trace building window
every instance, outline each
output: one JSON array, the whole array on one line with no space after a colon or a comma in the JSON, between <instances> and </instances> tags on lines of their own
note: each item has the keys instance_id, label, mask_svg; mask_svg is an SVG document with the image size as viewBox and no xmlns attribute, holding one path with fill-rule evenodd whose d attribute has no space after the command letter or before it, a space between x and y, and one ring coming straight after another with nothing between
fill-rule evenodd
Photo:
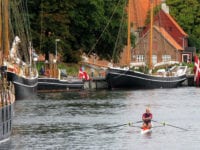
<instances>
[{"instance_id":1,"label":"building window","mask_svg":"<svg viewBox=\"0 0 200 150\"><path fill-rule=\"evenodd\" d=\"M162 55L162 61L165 62L171 61L171 56L169 55Z\"/></svg>"},{"instance_id":2,"label":"building window","mask_svg":"<svg viewBox=\"0 0 200 150\"><path fill-rule=\"evenodd\" d=\"M144 55L137 55L137 57L136 61L139 62L144 62Z\"/></svg>"},{"instance_id":3,"label":"building window","mask_svg":"<svg viewBox=\"0 0 200 150\"><path fill-rule=\"evenodd\" d=\"M155 64L157 63L157 55L152 55L152 63Z\"/></svg>"}]
</instances>

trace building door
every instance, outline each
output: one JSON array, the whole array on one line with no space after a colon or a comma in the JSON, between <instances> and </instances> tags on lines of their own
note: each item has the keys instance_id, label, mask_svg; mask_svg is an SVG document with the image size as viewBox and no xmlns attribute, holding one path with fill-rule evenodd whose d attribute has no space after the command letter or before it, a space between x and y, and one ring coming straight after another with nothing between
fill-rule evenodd
<instances>
[{"instance_id":1,"label":"building door","mask_svg":"<svg viewBox=\"0 0 200 150\"><path fill-rule=\"evenodd\" d=\"M182 62L184 62L188 63L189 61L189 54L183 54L182 57Z\"/></svg>"}]
</instances>

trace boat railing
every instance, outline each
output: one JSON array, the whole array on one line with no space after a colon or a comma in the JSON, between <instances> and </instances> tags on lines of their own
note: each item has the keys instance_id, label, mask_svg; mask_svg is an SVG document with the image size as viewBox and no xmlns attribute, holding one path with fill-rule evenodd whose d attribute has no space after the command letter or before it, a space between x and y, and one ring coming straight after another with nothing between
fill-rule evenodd
<instances>
[{"instance_id":1,"label":"boat railing","mask_svg":"<svg viewBox=\"0 0 200 150\"><path fill-rule=\"evenodd\" d=\"M173 70L172 68L172 72L171 70L173 76L180 76L186 74L187 68L187 66L176 66Z\"/></svg>"},{"instance_id":2,"label":"boat railing","mask_svg":"<svg viewBox=\"0 0 200 150\"><path fill-rule=\"evenodd\" d=\"M129 67L110 67L108 68L112 69L125 70L129 70Z\"/></svg>"}]
</instances>

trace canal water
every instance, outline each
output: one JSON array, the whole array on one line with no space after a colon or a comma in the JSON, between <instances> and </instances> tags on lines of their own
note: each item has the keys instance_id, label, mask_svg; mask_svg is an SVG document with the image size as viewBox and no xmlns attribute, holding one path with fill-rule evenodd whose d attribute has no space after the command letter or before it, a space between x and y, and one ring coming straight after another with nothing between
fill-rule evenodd
<instances>
[{"instance_id":1,"label":"canal water","mask_svg":"<svg viewBox=\"0 0 200 150\"><path fill-rule=\"evenodd\" d=\"M153 150L200 150L200 88L190 87L180 87L182 88L168 89L140 90L87 91L64 93L54 93L38 94L38 97L34 100L28 100L16 101L15 106L15 114L13 124L13 131L10 140L0 145L0 149L19 150L146 150L144 149ZM154 122L154 127L151 134L141 135L139 127L131 127L127 125L119 126L123 124L140 121L142 114L145 110L146 106L150 106L152 111L154 120L172 125L174 125L176 127L164 126ZM188 128L188 132L174 127ZM141 124L139 123L134 126L141 126Z\"/></svg>"}]
</instances>

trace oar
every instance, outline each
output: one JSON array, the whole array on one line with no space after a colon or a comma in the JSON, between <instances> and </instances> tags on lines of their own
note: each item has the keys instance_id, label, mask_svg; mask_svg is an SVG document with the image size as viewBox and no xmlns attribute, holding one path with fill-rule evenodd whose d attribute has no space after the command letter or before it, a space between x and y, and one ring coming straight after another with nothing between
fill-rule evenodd
<instances>
[{"instance_id":1,"label":"oar","mask_svg":"<svg viewBox=\"0 0 200 150\"><path fill-rule=\"evenodd\" d=\"M127 124L131 127L135 127L142 128L139 126L135 126L134 124L140 123L144 121L138 121L136 122L130 122Z\"/></svg>"},{"instance_id":2,"label":"oar","mask_svg":"<svg viewBox=\"0 0 200 150\"><path fill-rule=\"evenodd\" d=\"M110 126L102 129L106 129L113 128L120 127L128 125L130 126L134 124L144 122L142 121L139 121L135 122L131 122L123 124L116 125L114 126Z\"/></svg>"},{"instance_id":3,"label":"oar","mask_svg":"<svg viewBox=\"0 0 200 150\"><path fill-rule=\"evenodd\" d=\"M154 128L165 127L163 125L160 125L156 126L152 126L152 128Z\"/></svg>"},{"instance_id":4,"label":"oar","mask_svg":"<svg viewBox=\"0 0 200 150\"><path fill-rule=\"evenodd\" d=\"M164 122L163 123L161 122L157 122L159 121L151 120L154 122L162 124L163 126L167 125L165 126L170 126L176 128L186 131L189 131L187 129L176 126L169 124L168 124Z\"/></svg>"},{"instance_id":5,"label":"oar","mask_svg":"<svg viewBox=\"0 0 200 150\"><path fill-rule=\"evenodd\" d=\"M137 126L131 123L127 124L131 127L136 127L141 129L141 126Z\"/></svg>"},{"instance_id":6,"label":"oar","mask_svg":"<svg viewBox=\"0 0 200 150\"><path fill-rule=\"evenodd\" d=\"M108 128L114 128L124 126L129 125L127 123L125 124L121 124L113 126L107 127Z\"/></svg>"}]
</instances>

